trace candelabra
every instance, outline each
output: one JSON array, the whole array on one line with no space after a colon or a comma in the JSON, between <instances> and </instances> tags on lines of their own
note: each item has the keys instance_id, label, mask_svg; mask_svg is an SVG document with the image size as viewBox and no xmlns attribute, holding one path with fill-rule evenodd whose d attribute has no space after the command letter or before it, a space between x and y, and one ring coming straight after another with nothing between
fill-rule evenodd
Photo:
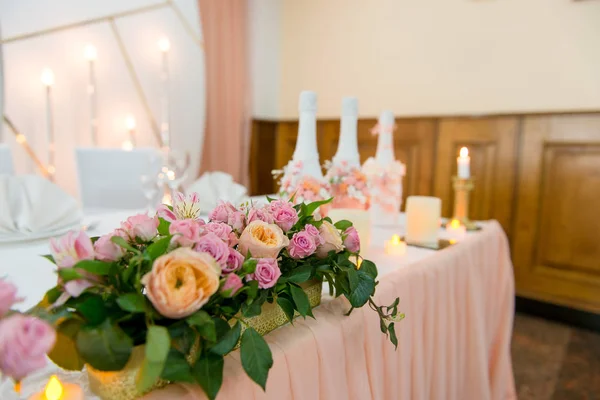
<instances>
[{"instance_id":1,"label":"candelabra","mask_svg":"<svg viewBox=\"0 0 600 400\"><path fill-rule=\"evenodd\" d=\"M468 230L476 230L477 226L474 222L470 220L468 216L470 192L474 189L474 178L460 178L456 176L453 179L453 186L455 195L454 202L454 206L453 219L460 221Z\"/></svg>"}]
</instances>

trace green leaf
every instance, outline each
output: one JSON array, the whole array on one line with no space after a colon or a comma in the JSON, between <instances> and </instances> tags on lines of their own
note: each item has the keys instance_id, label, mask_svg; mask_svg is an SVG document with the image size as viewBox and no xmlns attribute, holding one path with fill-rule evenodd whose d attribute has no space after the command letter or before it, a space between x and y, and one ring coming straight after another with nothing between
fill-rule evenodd
<instances>
[{"instance_id":1,"label":"green leaf","mask_svg":"<svg viewBox=\"0 0 600 400\"><path fill-rule=\"evenodd\" d=\"M241 270L242 275L250 274L255 272L258 260L249 258L243 262Z\"/></svg>"},{"instance_id":2,"label":"green leaf","mask_svg":"<svg viewBox=\"0 0 600 400\"><path fill-rule=\"evenodd\" d=\"M169 235L154 242L146 249L146 253L150 256L151 260L153 261L162 255L166 253L171 241L172 236Z\"/></svg>"},{"instance_id":3,"label":"green leaf","mask_svg":"<svg viewBox=\"0 0 600 400\"><path fill-rule=\"evenodd\" d=\"M162 218L159 217L158 233L162 236L166 236L170 234L169 228L171 223Z\"/></svg>"},{"instance_id":4,"label":"green leaf","mask_svg":"<svg viewBox=\"0 0 600 400\"><path fill-rule=\"evenodd\" d=\"M133 313L144 313L147 309L147 305L145 297L139 293L128 293L124 294L117 298L116 302L122 310Z\"/></svg>"},{"instance_id":5,"label":"green leaf","mask_svg":"<svg viewBox=\"0 0 600 400\"><path fill-rule=\"evenodd\" d=\"M131 338L127 336L117 324L112 324L108 318L103 323L97 327L81 329L77 335L76 340L77 349L82 358L93 367L102 371L110 371L121 370L126 364L131 354L133 347L133 342Z\"/></svg>"},{"instance_id":6,"label":"green leaf","mask_svg":"<svg viewBox=\"0 0 600 400\"><path fill-rule=\"evenodd\" d=\"M390 310L396 310L391 314L397 314L397 307L399 303L399 298L396 298L394 302L389 306L386 307L386 310L389 314Z\"/></svg>"},{"instance_id":7,"label":"green leaf","mask_svg":"<svg viewBox=\"0 0 600 400\"><path fill-rule=\"evenodd\" d=\"M305 282L310 279L313 270L312 265L308 264L297 268L293 269L287 277L288 282L301 283Z\"/></svg>"},{"instance_id":8,"label":"green leaf","mask_svg":"<svg viewBox=\"0 0 600 400\"><path fill-rule=\"evenodd\" d=\"M53 256L50 254L48 254L40 256L50 261L51 263L56 264L56 263Z\"/></svg>"},{"instance_id":9,"label":"green leaf","mask_svg":"<svg viewBox=\"0 0 600 400\"><path fill-rule=\"evenodd\" d=\"M243 332L240 351L242 365L245 371L250 378L265 390L268 373L273 364L272 355L268 345L260 334L250 327Z\"/></svg>"},{"instance_id":10,"label":"green leaf","mask_svg":"<svg viewBox=\"0 0 600 400\"><path fill-rule=\"evenodd\" d=\"M136 387L139 393L144 393L151 389L153 385L157 382L163 371L169 353L170 345L170 337L167 328L160 326L150 326L147 331L145 350L145 357L139 372L136 378Z\"/></svg>"},{"instance_id":11,"label":"green leaf","mask_svg":"<svg viewBox=\"0 0 600 400\"><path fill-rule=\"evenodd\" d=\"M163 369L160 377L165 380L172 382L180 382L195 383L191 370L191 366L187 361L185 355L176 350L171 349L166 360L165 365L169 367Z\"/></svg>"},{"instance_id":12,"label":"green leaf","mask_svg":"<svg viewBox=\"0 0 600 400\"><path fill-rule=\"evenodd\" d=\"M290 322L293 322L294 312L294 306L292 302L286 298L280 296L278 297L277 298L277 303L284 312L287 318Z\"/></svg>"},{"instance_id":13,"label":"green leaf","mask_svg":"<svg viewBox=\"0 0 600 400\"><path fill-rule=\"evenodd\" d=\"M62 278L64 282L67 282L73 280L82 279L83 277L79 272L72 268L61 268L57 270L58 275Z\"/></svg>"},{"instance_id":14,"label":"green leaf","mask_svg":"<svg viewBox=\"0 0 600 400\"><path fill-rule=\"evenodd\" d=\"M321 206L329 203L334 199L332 198L328 198L330 199L319 201L313 202L309 204L307 204L305 210L304 208L305 214L306 216L311 215Z\"/></svg>"},{"instance_id":15,"label":"green leaf","mask_svg":"<svg viewBox=\"0 0 600 400\"><path fill-rule=\"evenodd\" d=\"M178 322L169 326L169 334L172 339L172 343L173 347L179 351L184 354L188 354L194 343L197 337L196 332L184 321L178 321Z\"/></svg>"},{"instance_id":16,"label":"green leaf","mask_svg":"<svg viewBox=\"0 0 600 400\"><path fill-rule=\"evenodd\" d=\"M271 198L271 197L267 195L266 198L269 204L270 203L274 201L278 199L274 198Z\"/></svg>"},{"instance_id":17,"label":"green leaf","mask_svg":"<svg viewBox=\"0 0 600 400\"><path fill-rule=\"evenodd\" d=\"M334 225L338 230L343 231L344 231L350 227L354 225L353 224L351 221L345 220L341 220L337 222Z\"/></svg>"},{"instance_id":18,"label":"green leaf","mask_svg":"<svg viewBox=\"0 0 600 400\"><path fill-rule=\"evenodd\" d=\"M394 323L393 322L388 325L388 329L390 336L390 340L395 347L395 349L397 349L398 343L397 337L396 335Z\"/></svg>"},{"instance_id":19,"label":"green leaf","mask_svg":"<svg viewBox=\"0 0 600 400\"><path fill-rule=\"evenodd\" d=\"M374 279L377 277L378 273L376 265L371 261L369 260L363 260L361 264L360 265L360 270L365 272L366 273Z\"/></svg>"},{"instance_id":20,"label":"green leaf","mask_svg":"<svg viewBox=\"0 0 600 400\"><path fill-rule=\"evenodd\" d=\"M207 312L200 310L185 319L190 326L194 326L198 329L198 333L204 338L215 343L216 339L216 334L215 323Z\"/></svg>"},{"instance_id":21,"label":"green leaf","mask_svg":"<svg viewBox=\"0 0 600 400\"><path fill-rule=\"evenodd\" d=\"M85 299L83 302L76 306L77 311L86 319L89 325L98 325L102 323L106 318L108 316L108 312L105 307L105 303L102 298L96 295L94 295Z\"/></svg>"},{"instance_id":22,"label":"green leaf","mask_svg":"<svg viewBox=\"0 0 600 400\"><path fill-rule=\"evenodd\" d=\"M358 272L355 269L351 268L347 270L346 270L348 278L350 289L351 292L355 290L358 286L359 282Z\"/></svg>"},{"instance_id":23,"label":"green leaf","mask_svg":"<svg viewBox=\"0 0 600 400\"><path fill-rule=\"evenodd\" d=\"M223 356L231 352L239 340L241 332L241 325L239 320L224 336L217 344L210 349L210 351L216 354Z\"/></svg>"},{"instance_id":24,"label":"green leaf","mask_svg":"<svg viewBox=\"0 0 600 400\"><path fill-rule=\"evenodd\" d=\"M56 330L56 341L54 347L48 354L49 358L58 366L66 370L81 371L85 363L77 349L75 339L83 324L82 321L75 319L68 319L60 324Z\"/></svg>"},{"instance_id":25,"label":"green leaf","mask_svg":"<svg viewBox=\"0 0 600 400\"><path fill-rule=\"evenodd\" d=\"M125 249L133 252L139 255L140 251L132 246L123 238L119 236L112 236L110 240L114 243Z\"/></svg>"},{"instance_id":26,"label":"green leaf","mask_svg":"<svg viewBox=\"0 0 600 400\"><path fill-rule=\"evenodd\" d=\"M290 285L290 290L293 300L295 304L295 307L298 311L300 315L304 317L310 313L310 305L308 297L302 288L294 285Z\"/></svg>"},{"instance_id":27,"label":"green leaf","mask_svg":"<svg viewBox=\"0 0 600 400\"><path fill-rule=\"evenodd\" d=\"M46 292L45 297L45 301L46 299L49 304L54 304L62 294L64 292L58 287L54 287Z\"/></svg>"},{"instance_id":28,"label":"green leaf","mask_svg":"<svg viewBox=\"0 0 600 400\"><path fill-rule=\"evenodd\" d=\"M350 303L353 307L358 308L362 307L368 300L370 296L374 293L375 285L374 279L362 270L362 269L358 271L358 275L359 281L356 289L351 291L350 294L345 293L346 298L350 301Z\"/></svg>"},{"instance_id":29,"label":"green leaf","mask_svg":"<svg viewBox=\"0 0 600 400\"><path fill-rule=\"evenodd\" d=\"M211 400L215 399L219 391L222 384L224 361L222 356L209 352L201 356L196 363L193 369L193 375L197 382L203 389L207 397Z\"/></svg>"},{"instance_id":30,"label":"green leaf","mask_svg":"<svg viewBox=\"0 0 600 400\"><path fill-rule=\"evenodd\" d=\"M387 327L384 319L380 318L380 329L383 334L387 335L388 333L388 329Z\"/></svg>"},{"instance_id":31,"label":"green leaf","mask_svg":"<svg viewBox=\"0 0 600 400\"><path fill-rule=\"evenodd\" d=\"M84 270L90 273L97 275L102 275L102 276L111 274L114 268L113 268L115 264L96 260L82 260L75 264L73 268L78 269Z\"/></svg>"}]
</instances>

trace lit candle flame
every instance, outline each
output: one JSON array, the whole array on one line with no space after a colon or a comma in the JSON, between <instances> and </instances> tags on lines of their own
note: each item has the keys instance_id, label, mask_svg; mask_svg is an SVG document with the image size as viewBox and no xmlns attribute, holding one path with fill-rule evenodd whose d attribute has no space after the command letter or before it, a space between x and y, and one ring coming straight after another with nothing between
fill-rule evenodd
<instances>
[{"instance_id":1,"label":"lit candle flame","mask_svg":"<svg viewBox=\"0 0 600 400\"><path fill-rule=\"evenodd\" d=\"M131 151L133 149L133 145L131 141L127 140L122 143L122 149L126 151Z\"/></svg>"},{"instance_id":2,"label":"lit candle flame","mask_svg":"<svg viewBox=\"0 0 600 400\"><path fill-rule=\"evenodd\" d=\"M460 150L460 156L461 158L465 158L468 157L469 154L468 149L467 147L462 147Z\"/></svg>"},{"instance_id":3,"label":"lit candle flame","mask_svg":"<svg viewBox=\"0 0 600 400\"><path fill-rule=\"evenodd\" d=\"M401 242L399 235L396 235L396 234L392 236L392 244L395 246L399 245Z\"/></svg>"},{"instance_id":4,"label":"lit candle flame","mask_svg":"<svg viewBox=\"0 0 600 400\"><path fill-rule=\"evenodd\" d=\"M92 61L97 59L97 51L94 45L89 44L85 46L84 51L84 55L87 60Z\"/></svg>"},{"instance_id":5,"label":"lit candle flame","mask_svg":"<svg viewBox=\"0 0 600 400\"><path fill-rule=\"evenodd\" d=\"M163 37L159 39L158 44L159 49L163 52L168 52L170 49L170 42L168 38L164 37Z\"/></svg>"},{"instance_id":6,"label":"lit candle flame","mask_svg":"<svg viewBox=\"0 0 600 400\"><path fill-rule=\"evenodd\" d=\"M45 389L45 398L48 400L60 400L62 396L63 392L63 387L61 383L58 379L56 375L52 375Z\"/></svg>"},{"instance_id":7,"label":"lit candle flame","mask_svg":"<svg viewBox=\"0 0 600 400\"><path fill-rule=\"evenodd\" d=\"M130 131L134 130L136 127L136 122L135 118L131 115L130 115L126 118L125 122L127 129Z\"/></svg>"},{"instance_id":8,"label":"lit candle flame","mask_svg":"<svg viewBox=\"0 0 600 400\"><path fill-rule=\"evenodd\" d=\"M54 75L53 71L49 68L44 68L42 72L41 79L42 83L46 86L49 87L53 85L54 83Z\"/></svg>"},{"instance_id":9,"label":"lit candle flame","mask_svg":"<svg viewBox=\"0 0 600 400\"><path fill-rule=\"evenodd\" d=\"M451 228L456 229L460 227L461 225L460 221L456 219L453 219L450 224Z\"/></svg>"}]
</instances>

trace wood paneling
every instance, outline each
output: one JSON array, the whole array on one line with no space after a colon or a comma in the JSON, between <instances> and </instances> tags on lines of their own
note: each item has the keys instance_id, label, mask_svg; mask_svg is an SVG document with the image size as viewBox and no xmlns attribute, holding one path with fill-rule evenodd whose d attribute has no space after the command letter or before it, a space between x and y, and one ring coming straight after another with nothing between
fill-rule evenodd
<instances>
[{"instance_id":1,"label":"wood paneling","mask_svg":"<svg viewBox=\"0 0 600 400\"><path fill-rule=\"evenodd\" d=\"M600 195L600 116L586 115L563 115L530 117L524 119L520 164L513 251L518 293L524 296L600 313L600 247L598 241L600 218L596 205Z\"/></svg>"},{"instance_id":2,"label":"wood paneling","mask_svg":"<svg viewBox=\"0 0 600 400\"><path fill-rule=\"evenodd\" d=\"M265 121L253 120L252 127L250 153L249 161L250 181L250 186L249 191L251 195L264 194L271 194L275 192L275 185L271 176L271 172L274 168L276 163L276 139L278 123L271 121Z\"/></svg>"},{"instance_id":3,"label":"wood paneling","mask_svg":"<svg viewBox=\"0 0 600 400\"><path fill-rule=\"evenodd\" d=\"M508 234L511 230L513 197L516 175L516 148L519 131L519 117L488 117L484 118L446 118L439 121L439 135L436 156L437 161L434 182L434 195L442 199L442 214L447 217L452 217L454 202L454 194L451 177L457 174L457 158L461 147L468 147L471 160L471 174L475 181L475 186L470 198L469 218L477 220L497 219Z\"/></svg>"}]
</instances>

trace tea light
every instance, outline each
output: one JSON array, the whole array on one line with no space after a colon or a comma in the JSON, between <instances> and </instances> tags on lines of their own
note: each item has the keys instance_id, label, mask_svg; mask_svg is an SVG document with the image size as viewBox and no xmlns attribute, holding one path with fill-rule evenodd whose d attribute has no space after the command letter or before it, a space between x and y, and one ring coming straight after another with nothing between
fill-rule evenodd
<instances>
[{"instance_id":1,"label":"tea light","mask_svg":"<svg viewBox=\"0 0 600 400\"><path fill-rule=\"evenodd\" d=\"M455 240L463 239L466 234L466 226L462 224L459 220L455 219L451 220L446 226L446 230L450 238Z\"/></svg>"},{"instance_id":2,"label":"tea light","mask_svg":"<svg viewBox=\"0 0 600 400\"><path fill-rule=\"evenodd\" d=\"M341 220L347 220L352 222L359 236L361 244L361 249L365 249L369 247L371 239L371 224L369 211L365 210L345 208L335 208L329 210L327 215L331 218L334 223Z\"/></svg>"},{"instance_id":3,"label":"tea light","mask_svg":"<svg viewBox=\"0 0 600 400\"><path fill-rule=\"evenodd\" d=\"M470 158L468 155L468 148L463 146L460 150L460 154L457 160L458 173L458 177L462 179L470 179Z\"/></svg>"},{"instance_id":4,"label":"tea light","mask_svg":"<svg viewBox=\"0 0 600 400\"><path fill-rule=\"evenodd\" d=\"M44 390L35 394L28 399L31 400L84 400L84 394L82 389L78 385L70 383L61 383L56 375L52 375L49 380Z\"/></svg>"},{"instance_id":5,"label":"tea light","mask_svg":"<svg viewBox=\"0 0 600 400\"><path fill-rule=\"evenodd\" d=\"M390 240L386 240L384 246L386 254L400 256L406 253L407 246L405 242L401 241L399 235L393 235Z\"/></svg>"},{"instance_id":6,"label":"tea light","mask_svg":"<svg viewBox=\"0 0 600 400\"><path fill-rule=\"evenodd\" d=\"M438 243L438 235L440 227L441 209L441 201L439 198L423 196L411 196L407 198L406 209L406 241L410 243L426 245L433 245Z\"/></svg>"}]
</instances>

